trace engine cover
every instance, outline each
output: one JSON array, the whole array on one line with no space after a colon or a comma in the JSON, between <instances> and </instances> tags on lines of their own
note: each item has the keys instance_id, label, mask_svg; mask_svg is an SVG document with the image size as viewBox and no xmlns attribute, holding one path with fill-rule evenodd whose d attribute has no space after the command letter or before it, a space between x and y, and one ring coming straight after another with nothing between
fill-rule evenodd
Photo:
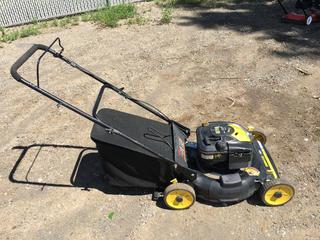
<instances>
[{"instance_id":1,"label":"engine cover","mask_svg":"<svg viewBox=\"0 0 320 240\"><path fill-rule=\"evenodd\" d=\"M210 171L214 170L218 163L228 169L233 170L248 167L248 166L252 159L253 150L252 141L252 136L246 129L239 125L231 122L211 122L204 124L196 129L197 141L197 145L199 158L199 162L202 168Z\"/></svg>"}]
</instances>

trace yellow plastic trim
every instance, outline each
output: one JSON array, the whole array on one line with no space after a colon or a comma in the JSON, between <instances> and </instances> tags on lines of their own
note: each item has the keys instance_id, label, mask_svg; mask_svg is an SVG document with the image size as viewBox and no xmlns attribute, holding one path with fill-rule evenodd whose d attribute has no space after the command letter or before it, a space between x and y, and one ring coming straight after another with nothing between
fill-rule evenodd
<instances>
[{"instance_id":1,"label":"yellow plastic trim","mask_svg":"<svg viewBox=\"0 0 320 240\"><path fill-rule=\"evenodd\" d=\"M259 176L260 174L260 172L257 168L253 167L248 167L243 170L246 172L251 176Z\"/></svg>"},{"instance_id":2,"label":"yellow plastic trim","mask_svg":"<svg viewBox=\"0 0 320 240\"><path fill-rule=\"evenodd\" d=\"M270 170L274 178L277 179L278 177L277 173L276 173L272 164L268 156L267 155L267 154L261 143L258 140L258 143L260 147L262 153L262 157L264 161L264 164L268 166L265 167L269 167Z\"/></svg>"},{"instance_id":3,"label":"yellow plastic trim","mask_svg":"<svg viewBox=\"0 0 320 240\"><path fill-rule=\"evenodd\" d=\"M171 180L170 183L174 183L172 184L178 183L178 180L175 178Z\"/></svg>"},{"instance_id":4,"label":"yellow plastic trim","mask_svg":"<svg viewBox=\"0 0 320 240\"><path fill-rule=\"evenodd\" d=\"M280 184L273 186L266 191L263 197L265 202L269 205L271 206L275 206L282 205L290 201L294 194L294 190L289 185L283 184ZM281 193L281 197L276 198L276 193Z\"/></svg>"},{"instance_id":5,"label":"yellow plastic trim","mask_svg":"<svg viewBox=\"0 0 320 240\"><path fill-rule=\"evenodd\" d=\"M241 142L250 142L251 140L249 136L247 131L246 131L240 126L236 124L232 123L228 125L228 126L233 128L234 130L234 131L231 136Z\"/></svg>"},{"instance_id":6,"label":"yellow plastic trim","mask_svg":"<svg viewBox=\"0 0 320 240\"><path fill-rule=\"evenodd\" d=\"M248 126L247 128L249 132L253 131L255 128L252 126Z\"/></svg>"},{"instance_id":7,"label":"yellow plastic trim","mask_svg":"<svg viewBox=\"0 0 320 240\"><path fill-rule=\"evenodd\" d=\"M174 209L184 209L188 208L193 204L195 200L192 194L191 193L187 191L182 189L177 189L179 190L174 190L168 193L165 200L166 202L169 206L170 207ZM181 202L177 201L177 198L181 198L182 200Z\"/></svg>"}]
</instances>

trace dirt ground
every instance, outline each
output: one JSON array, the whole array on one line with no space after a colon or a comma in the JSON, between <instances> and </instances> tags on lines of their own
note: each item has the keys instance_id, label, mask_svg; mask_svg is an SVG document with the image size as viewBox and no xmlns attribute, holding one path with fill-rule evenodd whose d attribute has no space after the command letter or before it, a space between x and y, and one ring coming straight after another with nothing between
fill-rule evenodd
<instances>
[{"instance_id":1,"label":"dirt ground","mask_svg":"<svg viewBox=\"0 0 320 240\"><path fill-rule=\"evenodd\" d=\"M143 3L138 5L145 15L154 17L145 25L124 25L114 29L102 28L86 22L68 29L49 29L41 35L18 40L0 48L0 157L0 239L9 239L218 239L320 239L320 172L319 168L320 106L320 26L315 24L311 27L288 25L279 22L280 8L273 3L247 3L209 8L185 6L174 9L172 24L158 25L161 12L153 3ZM203 122L210 120L231 120L245 125L253 125L267 133L268 137L267 145L282 174L295 186L296 192L295 198L285 206L274 208L261 206L254 198L228 207L219 207L196 203L191 209L183 211L170 211L152 201L150 194L119 194L104 184L98 156L89 137L92 123L68 111L13 80L8 71L14 61L34 43L48 44L57 36L61 37L65 50L65 55L117 85L124 87L129 94L154 104L169 116L194 129ZM99 86L77 71L49 58L45 58L41 70L41 86L78 105L90 112ZM146 116L146 113L111 93L107 93L102 105ZM21 72L29 79L35 80L35 58ZM115 212L112 219L107 218L111 212ZM231 99L236 103L231 107Z\"/></svg>"}]
</instances>

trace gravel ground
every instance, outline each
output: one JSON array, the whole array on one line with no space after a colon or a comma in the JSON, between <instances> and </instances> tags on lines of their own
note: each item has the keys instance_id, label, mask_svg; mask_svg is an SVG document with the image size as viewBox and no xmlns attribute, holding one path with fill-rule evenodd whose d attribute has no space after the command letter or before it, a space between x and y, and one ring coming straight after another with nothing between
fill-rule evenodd
<instances>
[{"instance_id":1,"label":"gravel ground","mask_svg":"<svg viewBox=\"0 0 320 240\"><path fill-rule=\"evenodd\" d=\"M114 29L103 29L87 22L67 29L50 28L40 35L15 41L0 48L0 184L0 216L1 220L0 239L162 239L166 237L179 239L320 239L320 180L319 161L320 113L320 58L320 32L317 24L310 27L287 25L279 22L280 9L273 3L225 5L218 8L180 7L174 10L172 24L159 25L161 10L152 3L141 3L138 9L151 19L146 25L123 25ZM119 193L104 184L99 158L89 137L92 124L21 85L13 80L9 73L10 66L33 43L49 44L57 35L62 39L65 49L65 55L119 86L123 86L129 94L154 104L171 117L194 129L203 122L209 120L230 120L246 125L253 125L267 133L268 137L267 145L281 172L296 188L296 197L285 206L276 208L261 206L253 199L226 207L218 207L197 203L190 209L183 211L170 211L152 201L150 194ZM41 85L90 112L99 86L81 74L54 60L46 58L41 67ZM146 116L146 113L111 93L103 99L102 105ZM28 79L35 79L34 59L24 67L22 72ZM16 170L12 180L7 179L12 170ZM230 108L230 98L235 100L235 104ZM107 216L114 211L112 221Z\"/></svg>"}]
</instances>

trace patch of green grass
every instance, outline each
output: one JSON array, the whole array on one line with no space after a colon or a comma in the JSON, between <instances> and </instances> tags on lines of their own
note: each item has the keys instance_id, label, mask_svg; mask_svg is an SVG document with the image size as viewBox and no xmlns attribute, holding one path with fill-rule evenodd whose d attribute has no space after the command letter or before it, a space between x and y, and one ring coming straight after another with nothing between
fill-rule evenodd
<instances>
[{"instance_id":1,"label":"patch of green grass","mask_svg":"<svg viewBox=\"0 0 320 240\"><path fill-rule=\"evenodd\" d=\"M72 26L79 25L79 16L75 16L71 17L71 24Z\"/></svg>"},{"instance_id":2,"label":"patch of green grass","mask_svg":"<svg viewBox=\"0 0 320 240\"><path fill-rule=\"evenodd\" d=\"M5 42L10 42L18 39L20 35L20 32L17 30L13 30L15 31L11 31L9 32L5 31L4 34L1 35L0 41Z\"/></svg>"},{"instance_id":3,"label":"patch of green grass","mask_svg":"<svg viewBox=\"0 0 320 240\"><path fill-rule=\"evenodd\" d=\"M65 27L69 24L71 23L71 19L68 17L67 17L60 19L58 22L58 26L61 27Z\"/></svg>"},{"instance_id":4,"label":"patch of green grass","mask_svg":"<svg viewBox=\"0 0 320 240\"><path fill-rule=\"evenodd\" d=\"M55 19L51 22L51 26L54 27L58 27L59 25L59 21L56 19Z\"/></svg>"},{"instance_id":5,"label":"patch of green grass","mask_svg":"<svg viewBox=\"0 0 320 240\"><path fill-rule=\"evenodd\" d=\"M168 7L166 8L170 7L173 7L175 4L176 6L177 0L155 0L155 3L160 6L163 7Z\"/></svg>"},{"instance_id":6,"label":"patch of green grass","mask_svg":"<svg viewBox=\"0 0 320 240\"><path fill-rule=\"evenodd\" d=\"M49 27L64 27L78 25L80 21L92 21L97 22L105 26L113 27L117 26L119 21L123 19L129 19L128 24L137 24L141 25L147 22L147 19L141 16L137 15L136 8L133 4L122 4L114 6L107 7L97 11L83 14L79 16L67 17L46 21L39 22L37 19L33 19L32 24L18 29L16 28L10 30L0 27L0 42L11 42L20 38L24 38L30 36L39 34L41 29Z\"/></svg>"},{"instance_id":7,"label":"patch of green grass","mask_svg":"<svg viewBox=\"0 0 320 240\"><path fill-rule=\"evenodd\" d=\"M138 25L142 25L146 24L149 20L149 19L142 16L140 15L138 15L134 17L129 19L128 22L129 25L137 24Z\"/></svg>"},{"instance_id":8,"label":"patch of green grass","mask_svg":"<svg viewBox=\"0 0 320 240\"><path fill-rule=\"evenodd\" d=\"M64 18L67 24L71 24L72 20L72 18L71 17L67 17L65 18Z\"/></svg>"},{"instance_id":9,"label":"patch of green grass","mask_svg":"<svg viewBox=\"0 0 320 240\"><path fill-rule=\"evenodd\" d=\"M32 25L37 25L39 22L37 18L33 18L31 22Z\"/></svg>"},{"instance_id":10,"label":"patch of green grass","mask_svg":"<svg viewBox=\"0 0 320 240\"><path fill-rule=\"evenodd\" d=\"M1 35L0 36L4 35L5 33L5 28L1 27L0 26L0 31Z\"/></svg>"},{"instance_id":11,"label":"patch of green grass","mask_svg":"<svg viewBox=\"0 0 320 240\"><path fill-rule=\"evenodd\" d=\"M34 25L24 28L23 27L20 31L20 36L18 37L23 38L34 35L38 35L40 32L38 27Z\"/></svg>"},{"instance_id":12,"label":"patch of green grass","mask_svg":"<svg viewBox=\"0 0 320 240\"><path fill-rule=\"evenodd\" d=\"M49 25L47 21L43 21L45 22L41 22L37 25L39 25L39 28L45 28L49 27Z\"/></svg>"},{"instance_id":13,"label":"patch of green grass","mask_svg":"<svg viewBox=\"0 0 320 240\"><path fill-rule=\"evenodd\" d=\"M130 4L123 4L114 6L104 8L92 14L92 20L101 24L105 26L114 27L118 25L119 20L133 18L136 14L136 9L134 5Z\"/></svg>"},{"instance_id":14,"label":"patch of green grass","mask_svg":"<svg viewBox=\"0 0 320 240\"><path fill-rule=\"evenodd\" d=\"M166 7L162 9L162 14L161 23L164 24L169 24L172 20L172 8L170 8Z\"/></svg>"},{"instance_id":15,"label":"patch of green grass","mask_svg":"<svg viewBox=\"0 0 320 240\"><path fill-rule=\"evenodd\" d=\"M11 42L16 40L19 38L23 38L34 35L38 35L40 32L39 27L36 25L31 25L31 26L20 28L22 29L16 30L9 30L2 28L0 30L1 33L0 38L0 42Z\"/></svg>"},{"instance_id":16,"label":"patch of green grass","mask_svg":"<svg viewBox=\"0 0 320 240\"><path fill-rule=\"evenodd\" d=\"M90 13L86 13L86 14L81 15L81 21L86 22L93 20L92 19L92 15Z\"/></svg>"},{"instance_id":17,"label":"patch of green grass","mask_svg":"<svg viewBox=\"0 0 320 240\"><path fill-rule=\"evenodd\" d=\"M114 216L114 212L110 212L108 215L108 219L111 220L112 220Z\"/></svg>"}]
</instances>

